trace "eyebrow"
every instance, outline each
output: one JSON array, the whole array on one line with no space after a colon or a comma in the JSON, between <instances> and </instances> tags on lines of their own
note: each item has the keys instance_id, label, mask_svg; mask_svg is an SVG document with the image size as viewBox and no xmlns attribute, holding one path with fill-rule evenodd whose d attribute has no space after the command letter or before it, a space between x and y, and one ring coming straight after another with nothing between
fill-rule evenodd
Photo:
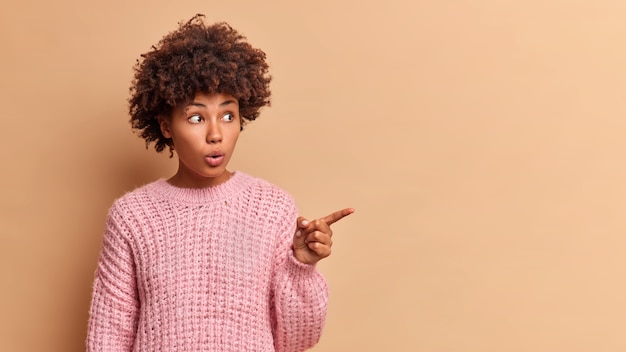
<instances>
[{"instance_id":1,"label":"eyebrow","mask_svg":"<svg viewBox=\"0 0 626 352\"><path fill-rule=\"evenodd\" d=\"M220 107L226 106L232 104L236 104L237 102L236 100L230 99L219 104ZM187 107L192 106L202 107L206 108L206 105L202 104L203 103L196 102L194 101L187 105Z\"/></svg>"}]
</instances>

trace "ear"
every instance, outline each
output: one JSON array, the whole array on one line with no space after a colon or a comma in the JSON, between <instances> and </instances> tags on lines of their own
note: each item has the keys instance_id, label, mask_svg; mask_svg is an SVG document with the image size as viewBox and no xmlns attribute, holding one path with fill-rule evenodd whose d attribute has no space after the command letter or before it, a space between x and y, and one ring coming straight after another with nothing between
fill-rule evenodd
<instances>
[{"instance_id":1,"label":"ear","mask_svg":"<svg viewBox=\"0 0 626 352\"><path fill-rule=\"evenodd\" d=\"M165 138L172 138L170 128L170 124L168 120L162 116L158 116L157 118L159 123L160 129L162 133Z\"/></svg>"}]
</instances>

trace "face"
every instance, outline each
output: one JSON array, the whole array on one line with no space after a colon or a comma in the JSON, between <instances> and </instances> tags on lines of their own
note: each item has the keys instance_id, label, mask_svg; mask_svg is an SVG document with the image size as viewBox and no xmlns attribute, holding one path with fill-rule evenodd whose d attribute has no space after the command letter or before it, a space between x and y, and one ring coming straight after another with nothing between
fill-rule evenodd
<instances>
[{"instance_id":1,"label":"face","mask_svg":"<svg viewBox=\"0 0 626 352\"><path fill-rule=\"evenodd\" d=\"M240 120L238 100L229 94L209 94L198 93L192 101L181 105L174 108L170 119L159 118L162 133L167 138L171 138L173 146L179 158L179 167L177 173L168 181L173 185L181 187L198 188L213 186L225 182L232 174L226 167L234 151L240 131L241 122Z\"/></svg>"}]
</instances>

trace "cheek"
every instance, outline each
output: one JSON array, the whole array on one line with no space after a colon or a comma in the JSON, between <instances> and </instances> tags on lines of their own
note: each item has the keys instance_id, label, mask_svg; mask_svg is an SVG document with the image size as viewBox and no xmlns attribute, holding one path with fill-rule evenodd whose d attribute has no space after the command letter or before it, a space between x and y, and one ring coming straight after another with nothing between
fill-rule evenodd
<instances>
[{"instance_id":1,"label":"cheek","mask_svg":"<svg viewBox=\"0 0 626 352\"><path fill-rule=\"evenodd\" d=\"M237 141L240 134L240 128L238 125L236 130L232 132L231 139L233 144L235 144Z\"/></svg>"},{"instance_id":2,"label":"cheek","mask_svg":"<svg viewBox=\"0 0 626 352\"><path fill-rule=\"evenodd\" d=\"M177 131L175 131L180 133L172 133L172 140L174 145L179 149L193 149L195 145L200 145L204 143L204 137L201 132L193 131L181 131L183 132Z\"/></svg>"},{"instance_id":3,"label":"cheek","mask_svg":"<svg viewBox=\"0 0 626 352\"><path fill-rule=\"evenodd\" d=\"M233 134L229 136L227 143L222 147L227 148L229 148L232 152L235 148L237 143L238 138L238 134Z\"/></svg>"},{"instance_id":4,"label":"cheek","mask_svg":"<svg viewBox=\"0 0 626 352\"><path fill-rule=\"evenodd\" d=\"M234 144L237 140L240 134L241 127L240 123L236 122L228 125L227 126L227 127L223 129L224 137L228 139L228 141Z\"/></svg>"}]
</instances>

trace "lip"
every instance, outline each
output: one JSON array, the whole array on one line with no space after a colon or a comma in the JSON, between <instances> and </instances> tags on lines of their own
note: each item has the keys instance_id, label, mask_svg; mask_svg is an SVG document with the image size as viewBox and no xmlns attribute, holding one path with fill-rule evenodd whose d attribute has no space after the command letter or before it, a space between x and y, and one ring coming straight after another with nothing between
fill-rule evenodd
<instances>
[{"instance_id":1,"label":"lip","mask_svg":"<svg viewBox=\"0 0 626 352\"><path fill-rule=\"evenodd\" d=\"M223 162L224 158L224 153L222 152L217 151L211 153L204 157L207 163L208 164L213 167L217 167L218 166Z\"/></svg>"}]
</instances>

